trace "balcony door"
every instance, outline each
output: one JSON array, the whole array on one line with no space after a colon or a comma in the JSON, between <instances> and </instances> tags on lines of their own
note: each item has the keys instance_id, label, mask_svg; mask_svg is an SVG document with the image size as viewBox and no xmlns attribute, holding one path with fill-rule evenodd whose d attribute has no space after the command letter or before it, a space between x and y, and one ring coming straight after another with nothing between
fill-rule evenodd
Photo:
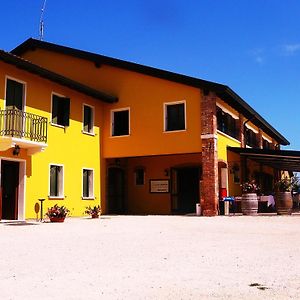
<instances>
[{"instance_id":1,"label":"balcony door","mask_svg":"<svg viewBox=\"0 0 300 300\"><path fill-rule=\"evenodd\" d=\"M22 111L24 106L24 84L14 80L7 78L6 85L6 109L17 109Z\"/></svg>"},{"instance_id":2,"label":"balcony door","mask_svg":"<svg viewBox=\"0 0 300 300\"><path fill-rule=\"evenodd\" d=\"M24 119L23 117L24 101L25 97L24 96L25 86L23 83L7 78L6 83L6 101L5 124L5 131L6 135L21 137L23 136Z\"/></svg>"}]
</instances>

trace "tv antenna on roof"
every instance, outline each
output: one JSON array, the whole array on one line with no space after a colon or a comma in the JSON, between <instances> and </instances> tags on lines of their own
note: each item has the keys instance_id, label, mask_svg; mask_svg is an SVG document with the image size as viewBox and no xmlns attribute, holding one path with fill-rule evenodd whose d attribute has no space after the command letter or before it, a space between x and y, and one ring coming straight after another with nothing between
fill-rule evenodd
<instances>
[{"instance_id":1,"label":"tv antenna on roof","mask_svg":"<svg viewBox=\"0 0 300 300\"><path fill-rule=\"evenodd\" d=\"M46 4L46 0L44 0L43 5L41 10L41 14L39 28L39 40L41 40L42 42L44 35L44 15Z\"/></svg>"}]
</instances>

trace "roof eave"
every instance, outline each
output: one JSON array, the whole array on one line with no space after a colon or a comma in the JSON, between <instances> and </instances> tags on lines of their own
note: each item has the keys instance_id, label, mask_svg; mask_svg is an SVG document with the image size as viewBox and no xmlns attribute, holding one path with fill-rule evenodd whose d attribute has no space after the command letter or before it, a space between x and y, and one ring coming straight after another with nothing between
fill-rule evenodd
<instances>
[{"instance_id":1,"label":"roof eave","mask_svg":"<svg viewBox=\"0 0 300 300\"><path fill-rule=\"evenodd\" d=\"M75 81L43 68L30 62L11 54L4 51L0 50L0 59L5 62L14 65L18 68L29 72L44 78L73 89L79 92L108 103L113 103L118 101L118 98L113 96L108 95L100 91L91 88L80 83Z\"/></svg>"},{"instance_id":2,"label":"roof eave","mask_svg":"<svg viewBox=\"0 0 300 300\"><path fill-rule=\"evenodd\" d=\"M243 113L248 119L252 118L252 122L260 127L278 142L282 145L290 145L289 141L285 138L239 96L231 89L228 86L213 82L200 79L172 72L150 67L105 56L76 49L51 43L37 40L32 38L31 37L11 51L13 53L17 55L21 55L29 49L33 49L37 47L61 52L92 61L100 64L105 63L113 66L126 68L126 69L142 73L148 75L192 86L198 88L210 90L214 91L219 97L230 105Z\"/></svg>"}]
</instances>

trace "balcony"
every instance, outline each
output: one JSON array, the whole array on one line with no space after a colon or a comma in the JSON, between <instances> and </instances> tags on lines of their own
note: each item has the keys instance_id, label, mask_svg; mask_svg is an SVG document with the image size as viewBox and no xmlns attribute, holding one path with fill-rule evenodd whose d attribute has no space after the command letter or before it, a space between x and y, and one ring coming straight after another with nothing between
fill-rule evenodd
<instances>
[{"instance_id":1,"label":"balcony","mask_svg":"<svg viewBox=\"0 0 300 300\"><path fill-rule=\"evenodd\" d=\"M16 146L27 149L27 154L30 155L43 151L47 145L47 127L48 123L47 118L15 109L9 109L5 110L0 110L0 151L4 151Z\"/></svg>"}]
</instances>

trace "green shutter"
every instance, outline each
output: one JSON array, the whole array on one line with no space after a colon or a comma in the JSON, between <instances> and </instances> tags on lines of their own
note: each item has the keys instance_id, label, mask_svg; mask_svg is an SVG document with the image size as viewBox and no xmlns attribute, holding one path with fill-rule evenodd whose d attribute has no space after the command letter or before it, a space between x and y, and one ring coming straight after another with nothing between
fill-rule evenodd
<instances>
[{"instance_id":1,"label":"green shutter","mask_svg":"<svg viewBox=\"0 0 300 300\"><path fill-rule=\"evenodd\" d=\"M70 112L70 98L64 98L60 100L63 101L63 124L61 125L65 126L69 126Z\"/></svg>"},{"instance_id":2,"label":"green shutter","mask_svg":"<svg viewBox=\"0 0 300 300\"><path fill-rule=\"evenodd\" d=\"M6 92L6 107L9 108L15 108L21 110L23 110L23 94L24 88L23 84L13 80L9 79L7 79Z\"/></svg>"},{"instance_id":3,"label":"green shutter","mask_svg":"<svg viewBox=\"0 0 300 300\"><path fill-rule=\"evenodd\" d=\"M89 197L89 180L88 176L89 178L88 173L89 173L88 170L84 169L83 172L83 197Z\"/></svg>"},{"instance_id":4,"label":"green shutter","mask_svg":"<svg viewBox=\"0 0 300 300\"><path fill-rule=\"evenodd\" d=\"M52 95L52 123L54 124L58 124L58 101L60 101L60 97L56 96L57 95Z\"/></svg>"},{"instance_id":5,"label":"green shutter","mask_svg":"<svg viewBox=\"0 0 300 300\"><path fill-rule=\"evenodd\" d=\"M92 130L92 109L88 106L84 106L84 131L87 132L91 132Z\"/></svg>"},{"instance_id":6,"label":"green shutter","mask_svg":"<svg viewBox=\"0 0 300 300\"><path fill-rule=\"evenodd\" d=\"M52 166L54 165L50 166L50 196L58 196L58 178L57 166Z\"/></svg>"}]
</instances>

